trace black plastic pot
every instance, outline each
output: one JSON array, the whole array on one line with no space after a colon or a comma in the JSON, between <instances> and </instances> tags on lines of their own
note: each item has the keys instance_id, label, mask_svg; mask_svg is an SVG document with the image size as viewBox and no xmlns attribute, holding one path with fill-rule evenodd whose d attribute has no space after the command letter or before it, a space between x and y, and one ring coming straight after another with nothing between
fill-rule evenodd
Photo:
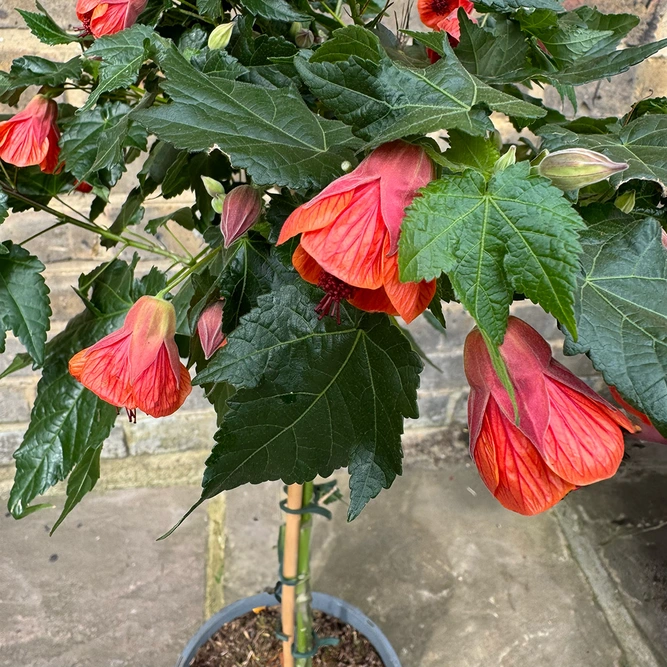
<instances>
[{"instance_id":1,"label":"black plastic pot","mask_svg":"<svg viewBox=\"0 0 667 667\"><path fill-rule=\"evenodd\" d=\"M313 593L313 608L334 617L351 626L366 637L375 649L386 667L402 667L398 656L385 636L379 628L357 608L336 597L320 593ZM176 663L176 667L187 667L195 656L200 647L204 644L224 625L258 607L275 606L278 602L272 594L264 593L243 599L224 608L203 624L187 645Z\"/></svg>"}]
</instances>

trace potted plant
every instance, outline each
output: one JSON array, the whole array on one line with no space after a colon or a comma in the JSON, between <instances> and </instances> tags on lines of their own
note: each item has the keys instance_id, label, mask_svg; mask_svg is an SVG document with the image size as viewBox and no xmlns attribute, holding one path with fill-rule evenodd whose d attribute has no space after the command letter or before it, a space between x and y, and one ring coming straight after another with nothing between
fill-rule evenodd
<instances>
[{"instance_id":1,"label":"potted plant","mask_svg":"<svg viewBox=\"0 0 667 667\"><path fill-rule=\"evenodd\" d=\"M339 492L313 483L346 466L350 475L349 521L401 474L403 420L418 417L417 396L423 354L404 325L422 314L438 329L445 329L441 301L458 301L477 321L465 344L471 455L489 491L508 509L528 515L547 510L574 488L613 476L623 456L623 433L639 430L638 416L654 435L667 433L664 193L667 158L667 100L641 99L622 118L570 118L545 103L539 93L550 86L576 107L576 86L620 74L666 46L667 41L618 48L639 19L583 6L569 12L556 0L418 0L425 32L390 28L389 3L317 0L77 0L78 31L65 31L38 3L36 11L18 10L33 34L48 45L78 43L82 53L64 63L36 57L19 58L0 77L0 102L22 108L0 122L0 216L31 209L53 215L52 229L68 224L87 230L115 254L75 286L83 307L63 331L46 342L51 311L43 264L23 246L29 239L0 243L0 322L26 346L2 376L31 365L42 370L30 426L15 454L16 474L8 508L16 519L43 508L33 500L67 478L67 499L53 531L95 485L100 473L100 451L122 407L133 422L138 410L156 418L176 412L197 384L217 413L218 428L194 511L205 500L240 485L280 479L286 484L285 527L280 536L282 665L310 666L320 644L313 627L309 561L312 516ZM566 337L565 354L587 354L633 422L553 359L548 344L527 324L509 314L510 304L528 298L553 316ZM367 619L340 601L315 596L315 605L366 633L385 665L399 665L395 652ZM128 163L141 159L136 184L110 227L97 222ZM264 595L214 617L180 657L183 666L222 623L278 598ZM195 203L144 222L144 201L157 194L168 199L189 190ZM202 241L198 254L163 240L178 225ZM522 138L512 144L494 129L492 113L506 116ZM134 250L165 260L145 275L137 277ZM70 206L68 194L90 192L86 211ZM82 95L77 108L61 100L71 89Z\"/></svg>"}]
</instances>

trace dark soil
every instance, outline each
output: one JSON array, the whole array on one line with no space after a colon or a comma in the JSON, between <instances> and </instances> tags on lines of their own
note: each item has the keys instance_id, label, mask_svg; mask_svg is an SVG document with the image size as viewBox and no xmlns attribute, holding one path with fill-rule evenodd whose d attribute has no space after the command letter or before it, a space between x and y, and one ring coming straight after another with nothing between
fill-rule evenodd
<instances>
[{"instance_id":1,"label":"dark soil","mask_svg":"<svg viewBox=\"0 0 667 667\"><path fill-rule=\"evenodd\" d=\"M224 626L199 650L189 667L280 667L281 661L282 643L275 637L275 630L279 622L279 608L265 608L257 613L251 612ZM384 667L384 664L368 640L354 629L335 618L315 611L315 630L320 637L335 637L341 639L337 647L323 647L313 661L314 667Z\"/></svg>"}]
</instances>

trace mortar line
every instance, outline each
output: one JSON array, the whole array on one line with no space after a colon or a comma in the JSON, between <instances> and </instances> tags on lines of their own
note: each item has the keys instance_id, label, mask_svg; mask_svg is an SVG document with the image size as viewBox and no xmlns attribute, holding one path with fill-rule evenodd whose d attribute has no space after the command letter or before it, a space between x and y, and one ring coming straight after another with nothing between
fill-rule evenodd
<instances>
[{"instance_id":1,"label":"mortar line","mask_svg":"<svg viewBox=\"0 0 667 667\"><path fill-rule=\"evenodd\" d=\"M221 493L208 501L207 505L208 527L205 580L205 592L204 615L206 620L219 611L224 605L224 573L225 551L225 535L226 501L225 494Z\"/></svg>"}]
</instances>

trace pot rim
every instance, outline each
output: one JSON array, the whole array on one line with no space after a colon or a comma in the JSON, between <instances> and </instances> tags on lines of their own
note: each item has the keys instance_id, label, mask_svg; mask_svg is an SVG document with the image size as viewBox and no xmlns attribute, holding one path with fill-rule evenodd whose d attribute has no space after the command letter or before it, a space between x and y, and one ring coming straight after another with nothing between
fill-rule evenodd
<instances>
[{"instance_id":1,"label":"pot rim","mask_svg":"<svg viewBox=\"0 0 667 667\"><path fill-rule=\"evenodd\" d=\"M378 654L384 663L385 667L402 667L398 656L386 637L377 625L372 621L356 607L336 597L322 593L313 593L313 609L326 613L351 626L366 637ZM175 667L188 667L200 647L207 641L224 625L258 607L268 607L277 605L278 601L274 595L267 593L263 593L242 599L223 608L203 624L188 643L179 657Z\"/></svg>"}]
</instances>

